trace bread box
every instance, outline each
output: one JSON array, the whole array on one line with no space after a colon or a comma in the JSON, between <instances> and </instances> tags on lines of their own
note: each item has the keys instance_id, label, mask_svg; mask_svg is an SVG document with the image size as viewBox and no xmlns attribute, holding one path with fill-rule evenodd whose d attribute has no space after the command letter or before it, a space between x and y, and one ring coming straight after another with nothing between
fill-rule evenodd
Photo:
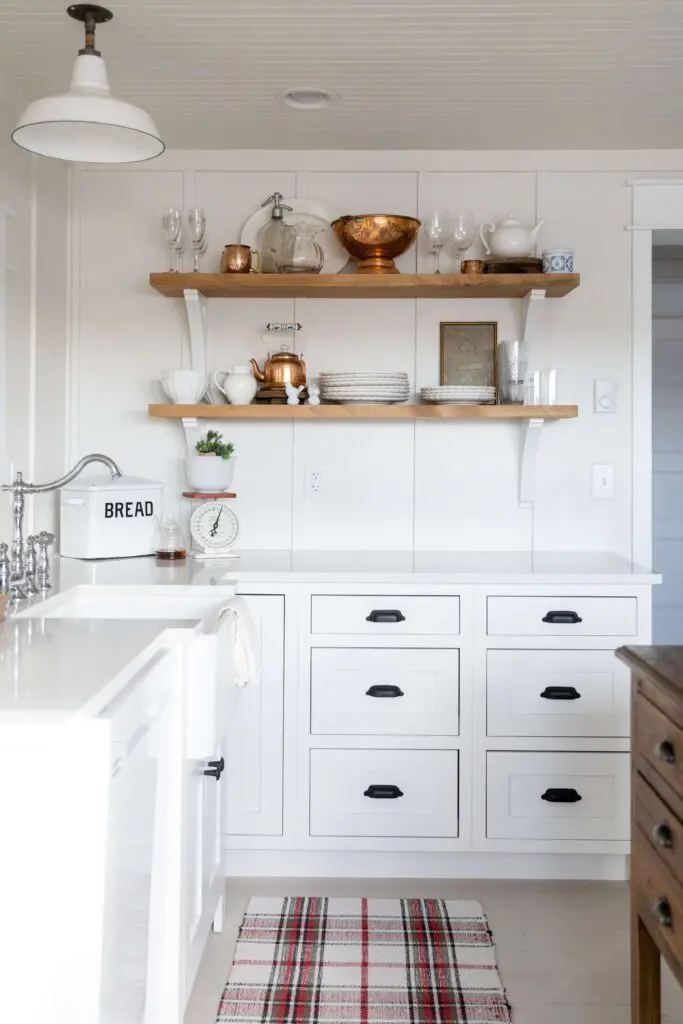
<instances>
[{"instance_id":1,"label":"bread box","mask_svg":"<svg viewBox=\"0 0 683 1024\"><path fill-rule=\"evenodd\" d=\"M163 486L160 482L124 475L113 481L109 475L99 475L77 480L63 488L60 493L60 552L63 557L94 559L133 557L154 554L162 511Z\"/></svg>"}]
</instances>

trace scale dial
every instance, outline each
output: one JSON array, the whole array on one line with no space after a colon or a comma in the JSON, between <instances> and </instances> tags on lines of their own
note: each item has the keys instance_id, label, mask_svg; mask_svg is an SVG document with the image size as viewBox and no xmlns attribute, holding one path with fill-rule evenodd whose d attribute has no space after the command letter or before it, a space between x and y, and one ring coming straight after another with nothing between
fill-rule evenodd
<instances>
[{"instance_id":1,"label":"scale dial","mask_svg":"<svg viewBox=\"0 0 683 1024\"><path fill-rule=\"evenodd\" d=\"M238 537L239 529L239 523L236 515L225 501L215 500L206 502L198 506L192 514L190 524L191 535L196 544L208 552L212 551L221 552L232 547Z\"/></svg>"}]
</instances>

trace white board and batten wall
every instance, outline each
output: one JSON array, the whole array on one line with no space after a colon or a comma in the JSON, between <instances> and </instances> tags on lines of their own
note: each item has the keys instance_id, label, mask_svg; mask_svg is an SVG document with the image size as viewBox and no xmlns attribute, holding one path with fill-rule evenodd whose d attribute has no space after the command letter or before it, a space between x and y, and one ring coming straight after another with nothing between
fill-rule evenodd
<instances>
[{"instance_id":1,"label":"white board and batten wall","mask_svg":"<svg viewBox=\"0 0 683 1024\"><path fill-rule=\"evenodd\" d=\"M129 472L163 480L169 512L178 514L178 493L184 485L184 435L178 424L147 418L147 403L162 400L157 377L162 369L190 365L183 303L160 296L147 285L148 272L168 266L159 219L164 206L201 206L206 210L210 243L203 267L217 270L221 245L237 239L244 220L271 191L319 200L333 211L388 210L421 216L437 205L472 210L479 221L513 212L529 222L545 218L539 247L571 246L583 285L569 297L544 303L538 365L560 370L560 400L580 405L579 419L549 424L541 441L534 508L520 508L518 500L521 429L515 423L220 423L237 450L236 501L244 548L355 549L608 550L633 555L633 399L631 274L632 176L683 170L683 153L379 153L170 152L158 161L130 169L80 168L73 173L71 202L71 291L68 359L70 403L69 460L89 450L107 451ZM439 321L496 320L500 339L519 335L521 306L514 300L261 300L209 301L208 363L211 369L266 356L265 323L298 319L306 331L301 343L311 376L324 369L400 369L408 372L414 388L438 381ZM614 415L594 415L592 388L597 377L616 381L618 406ZM604 502L591 497L591 465L615 466L615 498ZM402 270L428 270L433 258L421 246L400 259ZM313 469L322 471L322 489L313 495L306 485ZM39 437L52 427L38 418Z\"/></svg>"},{"instance_id":2,"label":"white board and batten wall","mask_svg":"<svg viewBox=\"0 0 683 1024\"><path fill-rule=\"evenodd\" d=\"M216 268L221 245L236 238L245 218L272 189L321 200L333 210L388 209L422 215L430 206L470 207L479 220L514 212L528 220L546 218L540 246L573 246L583 285L571 296L545 304L541 363L560 370L560 399L580 404L580 419L551 425L543 434L539 459L539 484L533 509L517 505L521 429L512 423L222 424L238 448L237 501L244 547L610 550L648 562L640 503L645 488L633 486L633 471L650 439L641 408L633 419L633 405L647 389L641 373L634 374L632 282L632 180L683 175L683 151L573 152L171 152L151 164L128 168L68 168L24 154L9 143L12 109L0 102L0 200L14 212L8 224L5 378L3 478L18 468L42 481L58 475L88 450L105 450L131 472L163 480L171 510L183 485L184 440L179 425L148 419L145 406L161 397L156 380L161 369L189 364L189 348L182 304L159 296L146 284L149 271L167 266L158 220L163 206L202 204L208 213L211 249L204 266ZM495 319L502 338L519 333L519 303L512 301L239 301L209 303L209 364L215 368L267 353L261 331L268 320L299 319L306 327L305 354L312 375L325 368L407 369L415 388L438 379L438 321ZM592 414L592 381L599 376L617 381L618 411L606 417ZM615 465L616 498L605 502L590 498L593 463ZM56 526L54 497L46 494L28 502L29 526ZM402 268L428 269L430 257L421 249L402 258ZM306 493L307 472L322 468L324 486L315 498ZM1 534L10 534L9 502L0 502ZM642 542L633 542L637 519Z\"/></svg>"},{"instance_id":3,"label":"white board and batten wall","mask_svg":"<svg viewBox=\"0 0 683 1024\"><path fill-rule=\"evenodd\" d=\"M676 244L655 246L653 250L653 437L653 567L663 574L663 584L653 589L653 639L655 643L673 644L680 643L683 636L683 248Z\"/></svg>"}]
</instances>

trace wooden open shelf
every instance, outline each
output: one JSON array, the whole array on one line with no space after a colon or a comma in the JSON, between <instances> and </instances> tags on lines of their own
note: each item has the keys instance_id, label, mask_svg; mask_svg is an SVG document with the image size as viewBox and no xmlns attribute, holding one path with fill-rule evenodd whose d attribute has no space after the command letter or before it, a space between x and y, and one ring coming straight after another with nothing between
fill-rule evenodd
<instances>
[{"instance_id":1,"label":"wooden open shelf","mask_svg":"<svg viewBox=\"0 0 683 1024\"><path fill-rule=\"evenodd\" d=\"M300 405L296 406L259 404L243 405L217 405L149 404L148 408L149 416L172 419L214 419L295 420L299 419L328 420L360 419L369 420L454 419L479 419L520 420L539 419L550 420L574 418L578 416L578 405L529 406L521 405L431 405L427 404L365 405Z\"/></svg>"},{"instance_id":2,"label":"wooden open shelf","mask_svg":"<svg viewBox=\"0 0 683 1024\"><path fill-rule=\"evenodd\" d=\"M534 290L543 290L548 297L555 298L565 296L580 285L579 274L506 274L502 275L420 274L371 275L361 274L312 275L304 274L241 274L171 273L150 273L150 285L167 297L182 297L185 290L194 289L209 298L350 298L522 298Z\"/></svg>"}]
</instances>

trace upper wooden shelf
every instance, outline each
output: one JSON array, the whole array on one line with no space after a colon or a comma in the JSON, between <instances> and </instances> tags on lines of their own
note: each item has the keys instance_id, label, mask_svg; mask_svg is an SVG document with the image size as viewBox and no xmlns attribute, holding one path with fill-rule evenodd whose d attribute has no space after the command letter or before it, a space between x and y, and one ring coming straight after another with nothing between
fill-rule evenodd
<instances>
[{"instance_id":1,"label":"upper wooden shelf","mask_svg":"<svg viewBox=\"0 0 683 1024\"><path fill-rule=\"evenodd\" d=\"M371 404L323 405L316 406L306 405L289 406L285 404L215 405L149 404L148 408L149 416L176 419L253 419L270 420L323 419L332 420L355 419L373 420L448 419L495 419L499 420L562 419L578 417L578 407L573 405L528 406L524 405L447 405L413 404L377 405Z\"/></svg>"},{"instance_id":2,"label":"upper wooden shelf","mask_svg":"<svg viewBox=\"0 0 683 1024\"><path fill-rule=\"evenodd\" d=\"M297 274L240 274L172 273L150 273L150 285L167 297L182 297L185 290L194 289L209 298L498 298L522 298L533 290L543 290L548 297L563 297L580 285L579 274L509 274L505 275L417 274L372 275L358 274L319 275Z\"/></svg>"}]
</instances>

